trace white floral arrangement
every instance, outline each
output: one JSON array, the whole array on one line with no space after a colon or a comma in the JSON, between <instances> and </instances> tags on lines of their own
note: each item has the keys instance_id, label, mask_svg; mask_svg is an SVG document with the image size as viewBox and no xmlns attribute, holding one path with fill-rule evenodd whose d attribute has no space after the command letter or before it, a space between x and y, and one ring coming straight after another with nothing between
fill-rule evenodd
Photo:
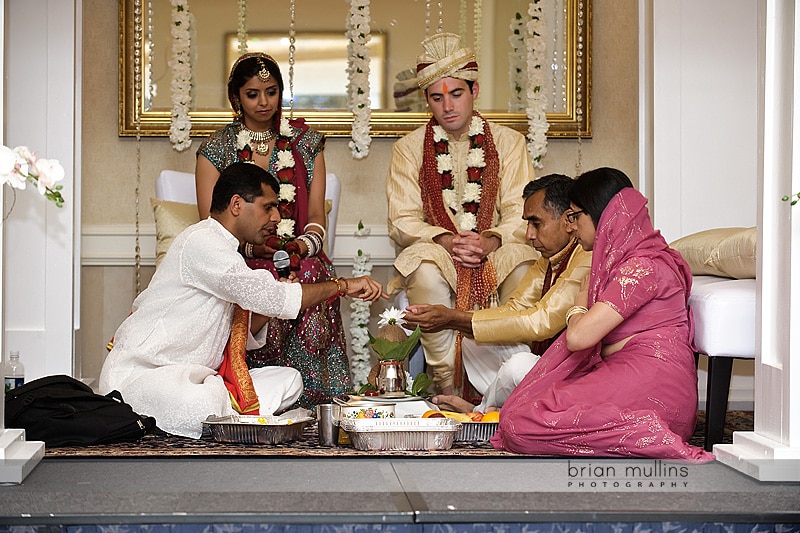
<instances>
[{"instance_id":1,"label":"white floral arrangement","mask_svg":"<svg viewBox=\"0 0 800 533\"><path fill-rule=\"evenodd\" d=\"M544 36L544 21L540 0L532 0L529 5L528 13L531 18L527 23L527 36L525 40L527 48L527 104L526 115L528 120L529 132L527 136L529 153L536 168L543 168L541 161L547 152L547 131L549 127L546 114L547 104L547 97L544 90L545 73L542 67L545 61L546 46Z\"/></svg>"},{"instance_id":2,"label":"white floral arrangement","mask_svg":"<svg viewBox=\"0 0 800 533\"><path fill-rule=\"evenodd\" d=\"M236 141L237 153L240 155L240 159L244 162L255 164L252 158L252 148L250 145L251 140L250 135L247 130L243 129L239 131L236 137Z\"/></svg>"},{"instance_id":3,"label":"white floral arrangement","mask_svg":"<svg viewBox=\"0 0 800 533\"><path fill-rule=\"evenodd\" d=\"M247 52L248 46L247 42L248 38L247 25L247 0L238 0L238 20L237 29L238 51L239 55L243 55Z\"/></svg>"},{"instance_id":4,"label":"white floral arrangement","mask_svg":"<svg viewBox=\"0 0 800 533\"><path fill-rule=\"evenodd\" d=\"M474 45L473 49L479 54L482 49L482 29L483 19L482 6L483 0L474 0L473 11L474 16L473 21Z\"/></svg>"},{"instance_id":5,"label":"white floral arrangement","mask_svg":"<svg viewBox=\"0 0 800 533\"><path fill-rule=\"evenodd\" d=\"M467 0L460 0L459 5L459 35L461 36L462 42L466 42L467 32Z\"/></svg>"},{"instance_id":6,"label":"white floral arrangement","mask_svg":"<svg viewBox=\"0 0 800 533\"><path fill-rule=\"evenodd\" d=\"M517 12L511 21L509 28L511 32L508 40L512 51L508 53L509 59L509 85L511 92L508 103L510 112L522 112L526 107L526 102L527 94L526 89L528 80L525 35L526 31L525 26L525 22L521 14Z\"/></svg>"},{"instance_id":7,"label":"white floral arrangement","mask_svg":"<svg viewBox=\"0 0 800 533\"><path fill-rule=\"evenodd\" d=\"M350 300L351 318L351 324L350 329L352 354L350 358L351 375L355 390L357 390L368 382L368 377L371 367L370 344L368 326L369 326L371 302L354 298ZM354 259L352 274L355 277L371 275L373 267L371 261L370 254L364 253L359 249ZM359 220L358 229L355 233L355 237L364 237L370 234L370 230L364 227L363 223Z\"/></svg>"},{"instance_id":8,"label":"white floral arrangement","mask_svg":"<svg viewBox=\"0 0 800 533\"><path fill-rule=\"evenodd\" d=\"M51 201L58 207L63 207L64 200L60 192L64 186L56 184L65 177L65 172L58 160L52 159L39 158L27 146L19 146L13 149L6 146L0 146L0 185L6 184L15 189L25 190L28 183L36 187L38 191L42 196Z\"/></svg>"},{"instance_id":9,"label":"white floral arrangement","mask_svg":"<svg viewBox=\"0 0 800 533\"><path fill-rule=\"evenodd\" d=\"M170 129L170 140L175 150L180 152L189 148L191 144L191 118L189 114L192 102L192 91L191 32L194 24L192 16L189 10L188 0L171 0L172 8L172 23L171 27L172 45L172 57L168 63L172 73L171 85L172 99L172 113Z\"/></svg>"},{"instance_id":10,"label":"white floral arrangement","mask_svg":"<svg viewBox=\"0 0 800 533\"><path fill-rule=\"evenodd\" d=\"M352 128L352 139L349 143L352 155L355 159L362 159L368 155L371 142L370 129L371 111L369 75L370 71L370 61L368 45L371 38L369 0L350 0L350 9L347 21L348 53L348 107L354 116Z\"/></svg>"}]
</instances>

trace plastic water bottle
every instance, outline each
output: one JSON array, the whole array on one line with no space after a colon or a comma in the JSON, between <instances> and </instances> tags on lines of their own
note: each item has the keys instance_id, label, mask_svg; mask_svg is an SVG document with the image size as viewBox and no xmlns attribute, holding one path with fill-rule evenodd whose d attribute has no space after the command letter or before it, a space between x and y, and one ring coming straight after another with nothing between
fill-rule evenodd
<instances>
[{"instance_id":1,"label":"plastic water bottle","mask_svg":"<svg viewBox=\"0 0 800 533\"><path fill-rule=\"evenodd\" d=\"M6 393L12 389L23 385L25 381L24 368L23 364L19 360L19 351L11 351L9 355L9 359L6 363L4 372L5 390Z\"/></svg>"}]
</instances>

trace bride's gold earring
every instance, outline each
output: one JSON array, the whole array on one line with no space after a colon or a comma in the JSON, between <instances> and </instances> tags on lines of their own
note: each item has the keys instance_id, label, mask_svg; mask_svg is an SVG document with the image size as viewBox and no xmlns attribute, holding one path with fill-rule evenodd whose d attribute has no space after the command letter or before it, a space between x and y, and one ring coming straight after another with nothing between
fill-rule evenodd
<instances>
[{"instance_id":1,"label":"bride's gold earring","mask_svg":"<svg viewBox=\"0 0 800 533\"><path fill-rule=\"evenodd\" d=\"M241 119L242 117L242 113L241 104L238 98L234 98L232 104L233 102L233 108L235 115L237 119Z\"/></svg>"}]
</instances>

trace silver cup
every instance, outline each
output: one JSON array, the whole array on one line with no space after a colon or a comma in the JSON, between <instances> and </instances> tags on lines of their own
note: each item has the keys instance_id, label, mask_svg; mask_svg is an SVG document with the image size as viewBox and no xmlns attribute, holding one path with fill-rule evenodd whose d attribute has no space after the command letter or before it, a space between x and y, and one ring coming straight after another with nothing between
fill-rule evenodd
<instances>
[{"instance_id":1,"label":"silver cup","mask_svg":"<svg viewBox=\"0 0 800 533\"><path fill-rule=\"evenodd\" d=\"M319 441L320 446L336 446L338 439L339 406L335 404L321 404L316 406L316 416L318 425Z\"/></svg>"}]
</instances>

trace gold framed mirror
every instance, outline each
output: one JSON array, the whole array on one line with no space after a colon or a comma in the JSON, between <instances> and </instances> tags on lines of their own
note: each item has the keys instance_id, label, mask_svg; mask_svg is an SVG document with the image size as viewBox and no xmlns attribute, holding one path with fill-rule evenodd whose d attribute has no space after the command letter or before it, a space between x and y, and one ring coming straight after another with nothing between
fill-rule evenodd
<instances>
[{"instance_id":1,"label":"gold framed mirror","mask_svg":"<svg viewBox=\"0 0 800 533\"><path fill-rule=\"evenodd\" d=\"M169 136L170 118L169 69L171 5L169 0L119 0L119 136ZM431 116L425 111L401 111L394 109L393 88L401 73L413 66L426 33L438 30L427 26L438 23L442 30L457 33L465 23L459 0L444 0L428 3L417 0L372 0L370 9L372 34L381 36L381 48L386 55L379 60L381 83L385 94L372 97L371 132L373 136L399 137L423 124ZM548 106L549 137L591 137L591 36L592 0L540 0L544 17L548 47L542 67L548 69ZM194 106L190 112L193 136L205 136L229 123L232 117L225 95L225 82L230 67L226 63L232 41L236 43L238 0L192 0L190 7L195 18L194 71ZM528 125L524 107L514 102L512 84L513 61L510 42L515 16L527 17L528 0L479 0L482 7L481 43L476 54L480 67L480 95L477 106L485 117L526 133ZM341 17L331 17L331 0L303 0L296 3L296 29L298 33L340 33L343 41L347 9L345 3L339 8ZM288 43L289 0L251 3L248 10L248 30L250 38L261 33L284 32ZM292 113L328 136L349 136L353 117L345 108L301 108L294 106ZM314 66L306 69L303 42L297 40L294 73L303 69L318 72ZM289 89L288 67L281 65L288 99ZM441 13L432 13L425 9L436 9L441 4ZM472 26L467 25L467 35L473 34ZM472 22L472 11L466 18Z\"/></svg>"}]
</instances>

